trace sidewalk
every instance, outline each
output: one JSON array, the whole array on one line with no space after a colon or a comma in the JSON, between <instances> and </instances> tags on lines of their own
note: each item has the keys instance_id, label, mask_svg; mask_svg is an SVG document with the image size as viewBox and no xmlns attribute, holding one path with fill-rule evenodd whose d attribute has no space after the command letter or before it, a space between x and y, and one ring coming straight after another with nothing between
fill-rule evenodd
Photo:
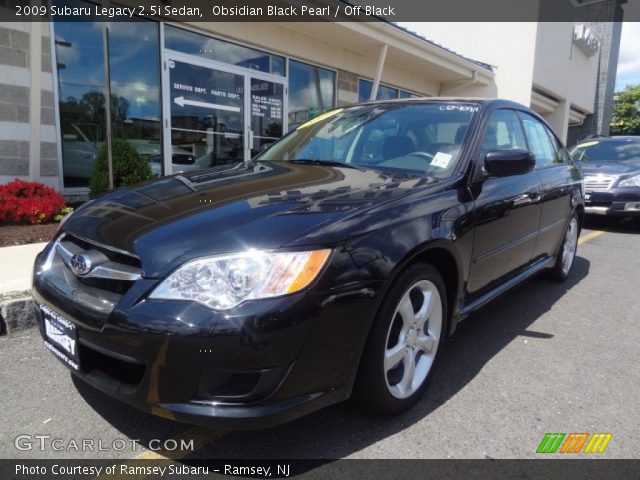
<instances>
[{"instance_id":1,"label":"sidewalk","mask_svg":"<svg viewBox=\"0 0 640 480\"><path fill-rule=\"evenodd\" d=\"M46 243L37 243L24 245L5 247L0 248L0 336L32 326L35 321L34 307L30 292L33 266L37 254L45 247Z\"/></svg>"},{"instance_id":2,"label":"sidewalk","mask_svg":"<svg viewBox=\"0 0 640 480\"><path fill-rule=\"evenodd\" d=\"M0 295L12 292L20 292L29 290L31 286L31 276L36 255L45 248L46 243L36 243L24 245L5 247L0 248L0 270L2 274L0 278Z\"/></svg>"}]
</instances>

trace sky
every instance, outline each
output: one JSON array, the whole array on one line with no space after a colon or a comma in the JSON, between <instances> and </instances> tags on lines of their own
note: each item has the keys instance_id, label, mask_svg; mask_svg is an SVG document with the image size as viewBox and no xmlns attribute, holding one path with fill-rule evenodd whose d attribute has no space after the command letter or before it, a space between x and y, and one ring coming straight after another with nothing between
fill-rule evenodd
<instances>
[{"instance_id":1,"label":"sky","mask_svg":"<svg viewBox=\"0 0 640 480\"><path fill-rule=\"evenodd\" d=\"M623 90L626 85L640 85L640 23L623 22L619 58L616 80L616 91Z\"/></svg>"}]
</instances>

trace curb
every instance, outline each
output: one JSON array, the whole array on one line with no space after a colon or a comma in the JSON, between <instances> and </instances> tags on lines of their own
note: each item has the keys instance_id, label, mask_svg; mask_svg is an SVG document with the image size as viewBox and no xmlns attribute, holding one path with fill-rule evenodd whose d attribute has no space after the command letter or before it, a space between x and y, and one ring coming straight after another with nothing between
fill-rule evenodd
<instances>
[{"instance_id":1,"label":"curb","mask_svg":"<svg viewBox=\"0 0 640 480\"><path fill-rule=\"evenodd\" d=\"M15 292L0 295L0 336L9 335L18 331L26 329L36 325L36 319L34 302L29 291Z\"/></svg>"}]
</instances>

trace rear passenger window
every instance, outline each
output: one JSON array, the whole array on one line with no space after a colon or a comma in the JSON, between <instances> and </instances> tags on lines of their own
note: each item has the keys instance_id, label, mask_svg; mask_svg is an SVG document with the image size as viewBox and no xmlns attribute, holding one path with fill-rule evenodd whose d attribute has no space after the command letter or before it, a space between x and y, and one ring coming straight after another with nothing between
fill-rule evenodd
<instances>
[{"instance_id":1,"label":"rear passenger window","mask_svg":"<svg viewBox=\"0 0 640 480\"><path fill-rule=\"evenodd\" d=\"M559 163L563 163L562 151L557 149L552 142L550 132L548 132L546 126L532 116L525 113L521 113L522 121L529 145L530 151L534 154L536 162L536 168L543 168L547 166Z\"/></svg>"},{"instance_id":2,"label":"rear passenger window","mask_svg":"<svg viewBox=\"0 0 640 480\"><path fill-rule=\"evenodd\" d=\"M487 125L483 142L482 149L486 152L493 150L516 149L527 149L524 135L518 118L514 110L496 110L491 116Z\"/></svg>"}]
</instances>

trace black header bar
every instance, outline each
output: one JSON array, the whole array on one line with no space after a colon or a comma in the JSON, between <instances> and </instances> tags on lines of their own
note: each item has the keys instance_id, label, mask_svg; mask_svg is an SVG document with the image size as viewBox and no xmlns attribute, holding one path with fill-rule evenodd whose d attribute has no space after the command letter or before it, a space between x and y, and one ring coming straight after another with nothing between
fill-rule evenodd
<instances>
[{"instance_id":1,"label":"black header bar","mask_svg":"<svg viewBox=\"0 0 640 480\"><path fill-rule=\"evenodd\" d=\"M377 21L400 22L410 21L439 22L520 22L537 21L554 22L577 21L640 21L639 0L348 0L122 0L112 1L54 0L44 1L39 5L28 0L0 0L0 21L133 21L140 18L186 22L340 22Z\"/></svg>"},{"instance_id":2,"label":"black header bar","mask_svg":"<svg viewBox=\"0 0 640 480\"><path fill-rule=\"evenodd\" d=\"M19 480L71 480L98 479L103 480L129 478L164 479L170 480L239 478L250 479L349 479L386 480L394 479L413 480L474 480L533 479L594 480L626 480L637 479L640 468L640 460L594 460L581 458L568 460L549 459L529 460L289 460L246 460L242 459L216 460L184 460L180 462L168 460L74 460L70 459L50 460L0 460L0 478Z\"/></svg>"}]
</instances>

